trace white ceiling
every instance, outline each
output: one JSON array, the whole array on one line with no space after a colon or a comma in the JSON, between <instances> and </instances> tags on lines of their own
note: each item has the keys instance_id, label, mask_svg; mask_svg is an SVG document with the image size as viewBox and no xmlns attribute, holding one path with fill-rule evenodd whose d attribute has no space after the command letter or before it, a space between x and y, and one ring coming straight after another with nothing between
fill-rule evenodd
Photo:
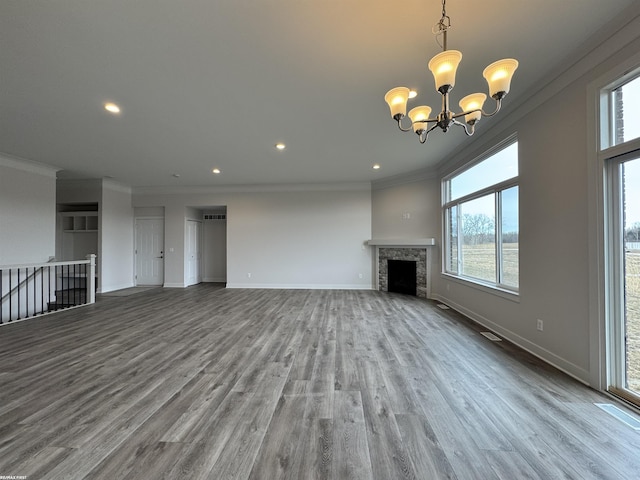
<instances>
[{"instance_id":1,"label":"white ceiling","mask_svg":"<svg viewBox=\"0 0 640 480\"><path fill-rule=\"evenodd\" d=\"M402 84L420 90L414 105L425 103L439 110L440 101L426 62L440 50L430 31L441 15L441 0L1 0L0 5L0 152L61 168L60 178L111 178L130 186L267 184L369 181L434 166L468 139L458 128L446 134L434 131L426 145L420 145L414 135L397 130L382 97L389 88ZM488 63L507 56L521 61L505 103L505 111L539 89L539 81L558 69L585 40L637 0L447 0L447 10L452 22L448 46L464 52L452 98L455 108L462 95L487 89L481 72ZM123 111L118 117L106 113L101 105L108 100L118 103ZM478 136L495 119L485 119L478 126ZM283 153L273 147L280 140L288 145ZM213 166L222 169L222 175L212 175ZM383 167L377 172L370 167L376 162Z\"/></svg>"}]
</instances>

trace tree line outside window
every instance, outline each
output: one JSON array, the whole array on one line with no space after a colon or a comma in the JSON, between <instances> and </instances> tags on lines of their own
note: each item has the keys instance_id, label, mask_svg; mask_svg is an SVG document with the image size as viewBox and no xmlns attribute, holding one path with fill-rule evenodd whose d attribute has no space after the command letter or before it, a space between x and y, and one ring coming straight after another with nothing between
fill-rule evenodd
<instances>
[{"instance_id":1,"label":"tree line outside window","mask_svg":"<svg viewBox=\"0 0 640 480\"><path fill-rule=\"evenodd\" d=\"M513 140L484 156L481 160L443 180L444 253L443 266L445 273L457 276L472 281L517 292L519 281L519 229L518 206L518 142Z\"/></svg>"}]
</instances>

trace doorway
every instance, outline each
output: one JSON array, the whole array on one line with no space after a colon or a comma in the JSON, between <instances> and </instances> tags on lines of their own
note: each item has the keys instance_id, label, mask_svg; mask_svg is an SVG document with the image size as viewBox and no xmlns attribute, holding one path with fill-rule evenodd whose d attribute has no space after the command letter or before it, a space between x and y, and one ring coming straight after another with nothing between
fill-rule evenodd
<instances>
[{"instance_id":1,"label":"doorway","mask_svg":"<svg viewBox=\"0 0 640 480\"><path fill-rule=\"evenodd\" d=\"M187 220L186 235L186 247L185 251L186 257L186 265L185 286L188 286L200 283L202 281L201 274L201 246L202 226L201 222L192 220Z\"/></svg>"},{"instance_id":2,"label":"doorway","mask_svg":"<svg viewBox=\"0 0 640 480\"><path fill-rule=\"evenodd\" d=\"M164 284L164 218L137 218L135 228L136 245L135 256L136 260L135 285L160 286Z\"/></svg>"}]
</instances>

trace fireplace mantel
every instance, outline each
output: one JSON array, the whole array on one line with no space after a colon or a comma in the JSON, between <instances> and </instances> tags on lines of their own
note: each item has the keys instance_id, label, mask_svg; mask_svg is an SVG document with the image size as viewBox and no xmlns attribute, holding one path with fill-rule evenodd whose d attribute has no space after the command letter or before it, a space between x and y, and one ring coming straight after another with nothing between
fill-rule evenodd
<instances>
[{"instance_id":1,"label":"fireplace mantel","mask_svg":"<svg viewBox=\"0 0 640 480\"><path fill-rule=\"evenodd\" d=\"M371 246L384 247L420 247L435 246L435 238L384 238L382 239L372 239L367 241L366 243Z\"/></svg>"}]
</instances>

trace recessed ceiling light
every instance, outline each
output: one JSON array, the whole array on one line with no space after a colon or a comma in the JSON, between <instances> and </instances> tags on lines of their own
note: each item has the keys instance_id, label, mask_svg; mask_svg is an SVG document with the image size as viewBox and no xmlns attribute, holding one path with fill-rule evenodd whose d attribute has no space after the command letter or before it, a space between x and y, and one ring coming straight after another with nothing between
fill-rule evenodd
<instances>
[{"instance_id":1,"label":"recessed ceiling light","mask_svg":"<svg viewBox=\"0 0 640 480\"><path fill-rule=\"evenodd\" d=\"M410 90L409 94L409 98L411 98L411 99L416 97L418 93L414 90Z\"/></svg>"},{"instance_id":2,"label":"recessed ceiling light","mask_svg":"<svg viewBox=\"0 0 640 480\"><path fill-rule=\"evenodd\" d=\"M175 173L171 175L174 176L172 177L179 178L180 176L180 174L176 173Z\"/></svg>"},{"instance_id":3,"label":"recessed ceiling light","mask_svg":"<svg viewBox=\"0 0 640 480\"><path fill-rule=\"evenodd\" d=\"M106 110L111 113L116 114L120 113L120 107L114 103L105 103L104 106L105 110Z\"/></svg>"},{"instance_id":4,"label":"recessed ceiling light","mask_svg":"<svg viewBox=\"0 0 640 480\"><path fill-rule=\"evenodd\" d=\"M221 172L222 171L218 168L214 168L213 170L212 168L212 173L216 174L220 174Z\"/></svg>"},{"instance_id":5,"label":"recessed ceiling light","mask_svg":"<svg viewBox=\"0 0 640 480\"><path fill-rule=\"evenodd\" d=\"M382 167L378 164L375 164L371 167L375 170L377 170L381 168Z\"/></svg>"},{"instance_id":6,"label":"recessed ceiling light","mask_svg":"<svg viewBox=\"0 0 640 480\"><path fill-rule=\"evenodd\" d=\"M275 148L279 150L283 150L287 147L286 146L285 144L280 142L275 145Z\"/></svg>"}]
</instances>

